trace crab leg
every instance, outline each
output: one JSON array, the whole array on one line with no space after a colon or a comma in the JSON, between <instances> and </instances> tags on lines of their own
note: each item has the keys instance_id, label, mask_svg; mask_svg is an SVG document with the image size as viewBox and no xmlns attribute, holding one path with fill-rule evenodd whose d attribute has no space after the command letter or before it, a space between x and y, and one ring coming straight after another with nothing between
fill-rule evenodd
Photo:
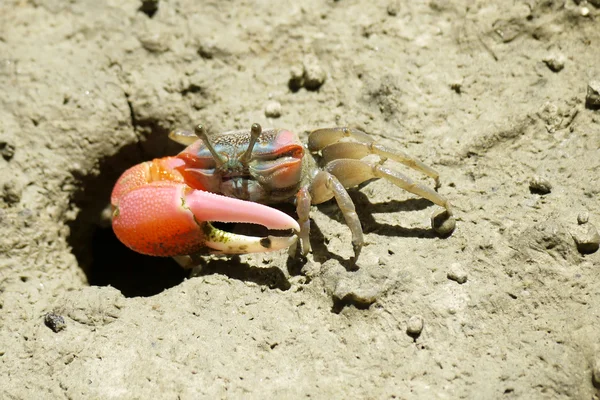
<instances>
[{"instance_id":1,"label":"crab leg","mask_svg":"<svg viewBox=\"0 0 600 400\"><path fill-rule=\"evenodd\" d=\"M399 187L409 192L424 198L446 209L451 216L450 204L444 197L429 187L421 184L398 172L383 166L377 163L371 163L359 160L349 159L339 159L330 162L325 169L337 177L338 177L345 187L350 187L358 185L370 179L377 178L384 178Z\"/></svg>"},{"instance_id":2,"label":"crab leg","mask_svg":"<svg viewBox=\"0 0 600 400\"><path fill-rule=\"evenodd\" d=\"M371 154L381 157L384 162L388 158L401 163L434 179L436 188L440 187L439 177L439 173L427 165L413 157L401 151L389 148L385 146L375 143L339 142L327 146L322 150L323 162L326 163L338 159L361 159Z\"/></svg>"},{"instance_id":3,"label":"crab leg","mask_svg":"<svg viewBox=\"0 0 600 400\"><path fill-rule=\"evenodd\" d=\"M298 222L300 227L299 240L301 247L301 251L304 256L311 251L311 247L309 239L310 229L310 211L312 200L309 187L302 187L298 192L296 196L296 209L298 216ZM289 249L295 254L295 249L291 248Z\"/></svg>"},{"instance_id":4,"label":"crab leg","mask_svg":"<svg viewBox=\"0 0 600 400\"><path fill-rule=\"evenodd\" d=\"M313 204L318 204L335 197L337 203L352 234L352 242L356 260L358 257L364 244L363 235L363 231L357 214L355 210L354 204L344 186L334 174L326 171L320 171L315 177L310 189Z\"/></svg>"},{"instance_id":5,"label":"crab leg","mask_svg":"<svg viewBox=\"0 0 600 400\"><path fill-rule=\"evenodd\" d=\"M436 189L440 187L439 173L427 165L404 152L375 143L373 139L366 133L355 129L343 128L326 128L311 132L309 139L309 149L314 152L317 151L322 151L323 162L327 163L336 159L348 158L353 159L361 159L371 154L381 157L382 162L389 158L397 162L401 163L434 179ZM344 138L351 138L358 142L339 142Z\"/></svg>"},{"instance_id":6,"label":"crab leg","mask_svg":"<svg viewBox=\"0 0 600 400\"><path fill-rule=\"evenodd\" d=\"M373 139L366 133L362 131L345 127L336 127L332 128L324 128L313 131L309 134L308 147L311 152L317 152L329 145L335 143L344 138L352 138L360 142L367 143L373 142Z\"/></svg>"}]
</instances>

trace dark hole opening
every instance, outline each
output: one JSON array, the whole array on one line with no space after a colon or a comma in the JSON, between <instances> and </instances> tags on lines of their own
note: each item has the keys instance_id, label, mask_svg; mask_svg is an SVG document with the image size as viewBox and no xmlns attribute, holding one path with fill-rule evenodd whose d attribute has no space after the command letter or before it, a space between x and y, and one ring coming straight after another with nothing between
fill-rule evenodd
<instances>
[{"instance_id":1,"label":"dark hole opening","mask_svg":"<svg viewBox=\"0 0 600 400\"><path fill-rule=\"evenodd\" d=\"M150 18L152 18L158 10L159 4L159 0L142 0L140 6L138 10L142 12L148 16Z\"/></svg>"},{"instance_id":2,"label":"dark hole opening","mask_svg":"<svg viewBox=\"0 0 600 400\"><path fill-rule=\"evenodd\" d=\"M80 188L73 196L72 201L80 211L76 219L70 223L70 233L68 241L90 285L104 286L109 285L119 289L125 297L154 295L183 281L188 273L170 258L145 256L132 251L120 242L113 233L110 223L103 215L103 211L109 206L112 188L120 175L128 168L138 163L158 157L177 154L183 148L168 139L168 128L160 126L156 121L138 124L138 129L142 134L142 141L125 146L112 156L100 160L97 174L89 174L85 176L75 176Z\"/></svg>"}]
</instances>

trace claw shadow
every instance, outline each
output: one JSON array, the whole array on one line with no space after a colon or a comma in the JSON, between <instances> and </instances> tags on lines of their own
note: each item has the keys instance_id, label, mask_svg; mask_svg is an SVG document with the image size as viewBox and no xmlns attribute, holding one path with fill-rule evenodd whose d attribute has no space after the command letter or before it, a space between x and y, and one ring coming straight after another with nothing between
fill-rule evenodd
<instances>
[{"instance_id":1,"label":"claw shadow","mask_svg":"<svg viewBox=\"0 0 600 400\"><path fill-rule=\"evenodd\" d=\"M227 276L228 278L246 282L253 282L260 286L268 287L270 289L278 289L285 291L291 289L291 284L281 269L277 267L254 267L242 261L239 256L233 256L223 259L213 259L203 262L199 273L194 274L194 276L204 276L216 274Z\"/></svg>"}]
</instances>

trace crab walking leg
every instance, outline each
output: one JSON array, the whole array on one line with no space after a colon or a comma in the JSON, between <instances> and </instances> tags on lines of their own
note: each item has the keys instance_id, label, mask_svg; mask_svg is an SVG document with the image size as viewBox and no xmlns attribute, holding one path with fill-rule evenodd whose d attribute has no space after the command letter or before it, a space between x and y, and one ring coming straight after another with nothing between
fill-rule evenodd
<instances>
[{"instance_id":1,"label":"crab walking leg","mask_svg":"<svg viewBox=\"0 0 600 400\"><path fill-rule=\"evenodd\" d=\"M297 192L296 199L296 210L299 218L298 222L300 227L300 231L298 235L302 253L304 255L308 254L311 250L311 247L309 239L310 231L310 211L312 200L309 189L308 187L303 187Z\"/></svg>"},{"instance_id":2,"label":"crab walking leg","mask_svg":"<svg viewBox=\"0 0 600 400\"><path fill-rule=\"evenodd\" d=\"M157 181L136 188L118 197L118 201L113 201L113 228L118 238L130 248L143 254L159 256L173 256L191 254L201 251L207 247L218 252L237 253L261 252L278 250L288 247L294 243L296 237L281 238L269 236L264 238L243 236L219 230L211 225L209 221L254 223L263 225L269 229L292 229L297 233L300 229L298 223L287 214L263 205L227 197L199 190L194 190L183 184L165 181Z\"/></svg>"},{"instance_id":3,"label":"crab walking leg","mask_svg":"<svg viewBox=\"0 0 600 400\"><path fill-rule=\"evenodd\" d=\"M336 127L332 128L326 128L314 130L309 134L308 147L311 152L317 152L329 145L335 143L344 138L352 138L360 142L367 143L373 142L373 139L366 133L362 131L345 127Z\"/></svg>"},{"instance_id":4,"label":"crab walking leg","mask_svg":"<svg viewBox=\"0 0 600 400\"><path fill-rule=\"evenodd\" d=\"M343 184L339 181L337 177L326 171L319 171L315 177L313 182L310 187L310 192L313 200L313 204L318 204L335 197L337 203L352 234L352 242L356 260L358 257L364 244L363 235L363 231L357 214L356 213L354 204Z\"/></svg>"},{"instance_id":5,"label":"crab walking leg","mask_svg":"<svg viewBox=\"0 0 600 400\"><path fill-rule=\"evenodd\" d=\"M444 197L429 187L421 184L398 172L383 166L377 163L371 163L359 160L347 159L339 159L333 161L326 165L326 170L337 177L343 183L345 187L350 187L358 185L370 179L377 178L384 178L399 187L409 192L429 200L435 204L445 208L450 216L452 214L450 204Z\"/></svg>"},{"instance_id":6,"label":"crab walking leg","mask_svg":"<svg viewBox=\"0 0 600 400\"><path fill-rule=\"evenodd\" d=\"M434 179L436 189L440 186L439 177L439 173L427 165L411 156L401 151L389 148L385 146L372 142L368 143L348 142L337 142L329 145L322 149L323 162L326 163L338 159L361 159L371 154L381 157L383 161L388 158L403 164L428 176Z\"/></svg>"},{"instance_id":7,"label":"crab walking leg","mask_svg":"<svg viewBox=\"0 0 600 400\"><path fill-rule=\"evenodd\" d=\"M382 166L378 163L369 163L361 160L345 159L341 159L333 161L326 165L326 170L340 179L344 186L351 187L373 178L384 178L399 187L409 192L417 195L429 200L445 209L443 213L433 213L431 220L433 229L439 234L445 236L451 234L455 228L455 221L450 204L446 199L434 190L413 180L398 172Z\"/></svg>"},{"instance_id":8,"label":"crab walking leg","mask_svg":"<svg viewBox=\"0 0 600 400\"><path fill-rule=\"evenodd\" d=\"M192 131L177 129L169 133L169 138L174 141L182 145L187 146L191 145L198 140L198 136Z\"/></svg>"}]
</instances>

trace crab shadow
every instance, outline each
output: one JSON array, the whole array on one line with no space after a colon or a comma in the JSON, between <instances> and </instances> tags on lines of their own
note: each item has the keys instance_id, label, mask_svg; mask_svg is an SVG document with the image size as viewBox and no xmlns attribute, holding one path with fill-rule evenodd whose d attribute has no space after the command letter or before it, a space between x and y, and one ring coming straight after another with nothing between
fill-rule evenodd
<instances>
[{"instance_id":1,"label":"crab shadow","mask_svg":"<svg viewBox=\"0 0 600 400\"><path fill-rule=\"evenodd\" d=\"M405 212L424 210L430 207L434 204L425 199L409 199L401 201L395 200L382 203L373 204L365 194L359 191L350 191L350 195L356 207L356 211L361 223L364 233L375 233L380 236L397 237L411 237L427 239L433 239L441 237L431 228L408 228L398 225L377 222L372 214L382 213ZM311 232L310 239L314 260L322 263L330 259L337 260L347 271L356 271L358 267L354 258L345 258L334 253L329 250L327 236L313 220L311 220ZM316 206L319 210L341 224L346 225L344 218L335 201L330 201ZM300 260L288 262L288 269L292 275L301 270Z\"/></svg>"},{"instance_id":2,"label":"crab shadow","mask_svg":"<svg viewBox=\"0 0 600 400\"><path fill-rule=\"evenodd\" d=\"M407 228L400 225L383 223L377 222L372 214L400 212L410 212L424 210L435 205L427 199L419 198L413 198L400 201L396 200L375 204L371 203L367 195L357 191L351 194L357 206L357 213L362 222L363 228L365 233L375 233L382 236L409 237L427 239L433 239L441 237L430 227Z\"/></svg>"},{"instance_id":3,"label":"crab shadow","mask_svg":"<svg viewBox=\"0 0 600 400\"><path fill-rule=\"evenodd\" d=\"M429 239L433 239L441 237L431 228L407 228L402 226L377 222L372 215L377 213L406 212L423 210L431 207L433 203L425 199L409 199L401 201L395 200L382 203L373 204L365 194L359 191L350 191L349 193L356 207L356 211L361 223L364 233L373 232L381 236L398 237L411 237ZM330 251L327 237L330 233L324 234L320 227L311 218L311 230L310 239L314 261L323 263L331 259L335 260L349 272L357 271L359 269L353 257L348 259ZM349 294L341 298L332 298L333 302L331 312L337 314L341 313L344 308L351 306L361 310L368 310L374 302L357 298L354 294ZM316 206L320 211L345 226L345 220L335 201L330 201ZM307 262L306 258L289 258L288 263L288 270L291 275L297 275L302 273L302 268Z\"/></svg>"}]
</instances>

